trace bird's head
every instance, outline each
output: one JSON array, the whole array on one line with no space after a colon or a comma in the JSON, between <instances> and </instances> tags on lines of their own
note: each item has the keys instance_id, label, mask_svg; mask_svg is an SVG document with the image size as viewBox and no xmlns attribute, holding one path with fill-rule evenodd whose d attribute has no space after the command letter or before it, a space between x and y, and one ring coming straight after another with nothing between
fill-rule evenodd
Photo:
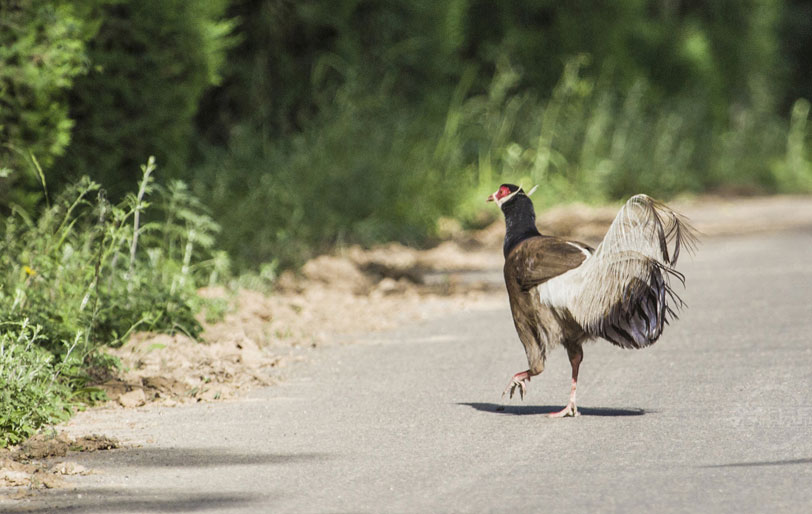
<instances>
[{"instance_id":1,"label":"bird's head","mask_svg":"<svg viewBox=\"0 0 812 514\"><path fill-rule=\"evenodd\" d=\"M534 192L537 186L534 186L529 193L525 193L521 186L518 186L514 184L502 184L497 190L497 191L488 196L487 201L489 202L493 201L500 207L511 200L518 195L522 195L529 196Z\"/></svg>"}]
</instances>

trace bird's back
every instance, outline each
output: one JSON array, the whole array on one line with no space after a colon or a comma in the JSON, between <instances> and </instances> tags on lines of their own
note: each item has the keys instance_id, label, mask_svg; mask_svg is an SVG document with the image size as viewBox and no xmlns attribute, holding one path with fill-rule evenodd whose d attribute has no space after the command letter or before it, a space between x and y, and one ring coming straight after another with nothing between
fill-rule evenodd
<instances>
[{"instance_id":1,"label":"bird's back","mask_svg":"<svg viewBox=\"0 0 812 514\"><path fill-rule=\"evenodd\" d=\"M590 247L582 243L551 236L541 235L524 240L514 248L506 257L504 268L505 281L509 293L525 292L547 281L581 265L595 251Z\"/></svg>"}]
</instances>

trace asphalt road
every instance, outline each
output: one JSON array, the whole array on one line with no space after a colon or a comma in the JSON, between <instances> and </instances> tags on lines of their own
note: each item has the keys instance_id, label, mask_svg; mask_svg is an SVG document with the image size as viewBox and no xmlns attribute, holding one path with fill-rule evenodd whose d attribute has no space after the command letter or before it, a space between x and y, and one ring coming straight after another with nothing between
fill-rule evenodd
<instances>
[{"instance_id":1,"label":"asphalt road","mask_svg":"<svg viewBox=\"0 0 812 514\"><path fill-rule=\"evenodd\" d=\"M641 351L620 350L603 341L587 346L578 389L580 418L548 419L545 414L564 406L569 390L569 367L563 349L554 350L544 374L531 382L528 398L501 403L500 393L513 373L527 367L523 351L512 326L506 300L475 310L325 348L295 370L299 376L238 401L146 410L120 426L112 417L106 434L129 430L151 441L142 447L82 456L78 461L101 472L78 480L76 490L54 491L29 502L0 506L37 512L575 512L812 512L812 230L705 240L694 258L685 258L687 310L653 347Z\"/></svg>"}]
</instances>

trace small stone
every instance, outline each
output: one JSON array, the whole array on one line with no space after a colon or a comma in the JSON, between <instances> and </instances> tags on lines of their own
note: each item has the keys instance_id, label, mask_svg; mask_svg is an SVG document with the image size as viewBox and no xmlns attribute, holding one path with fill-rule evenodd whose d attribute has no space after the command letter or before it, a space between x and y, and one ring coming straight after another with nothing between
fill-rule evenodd
<instances>
[{"instance_id":1,"label":"small stone","mask_svg":"<svg viewBox=\"0 0 812 514\"><path fill-rule=\"evenodd\" d=\"M387 295L399 292L401 288L399 283L395 280L387 277L381 280L376 287L376 291L383 295Z\"/></svg>"},{"instance_id":2,"label":"small stone","mask_svg":"<svg viewBox=\"0 0 812 514\"><path fill-rule=\"evenodd\" d=\"M51 473L63 475L84 475L88 473L87 468L79 464L72 462L59 462L61 463L54 464L49 470Z\"/></svg>"},{"instance_id":3,"label":"small stone","mask_svg":"<svg viewBox=\"0 0 812 514\"><path fill-rule=\"evenodd\" d=\"M139 388L123 394L118 398L118 401L121 406L127 408L132 408L141 406L146 403L146 399L145 395L144 390Z\"/></svg>"}]
</instances>

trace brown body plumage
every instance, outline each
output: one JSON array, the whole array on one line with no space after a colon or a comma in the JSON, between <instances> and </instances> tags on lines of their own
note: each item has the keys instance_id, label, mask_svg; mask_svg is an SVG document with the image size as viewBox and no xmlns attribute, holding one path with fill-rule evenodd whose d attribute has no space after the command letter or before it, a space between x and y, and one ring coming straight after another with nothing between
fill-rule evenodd
<instances>
[{"instance_id":1,"label":"brown body plumage","mask_svg":"<svg viewBox=\"0 0 812 514\"><path fill-rule=\"evenodd\" d=\"M543 371L548 351L559 344L566 348L572 367L572 387L569 404L555 416L577 415L575 391L579 367L583 357L582 343L593 338L603 338L622 348L641 348L654 343L682 303L669 284L671 277L684 278L674 268L681 248L695 241L693 230L685 219L664 205L644 195L633 196L620 211L600 246L596 250L580 242L542 235L535 227L535 214L529 197L517 185L505 184L489 198L499 204L505 214L506 224L504 275L515 327L526 352L529 368L515 375L506 389L512 396L517 387L523 398L529 379Z\"/></svg>"}]
</instances>

